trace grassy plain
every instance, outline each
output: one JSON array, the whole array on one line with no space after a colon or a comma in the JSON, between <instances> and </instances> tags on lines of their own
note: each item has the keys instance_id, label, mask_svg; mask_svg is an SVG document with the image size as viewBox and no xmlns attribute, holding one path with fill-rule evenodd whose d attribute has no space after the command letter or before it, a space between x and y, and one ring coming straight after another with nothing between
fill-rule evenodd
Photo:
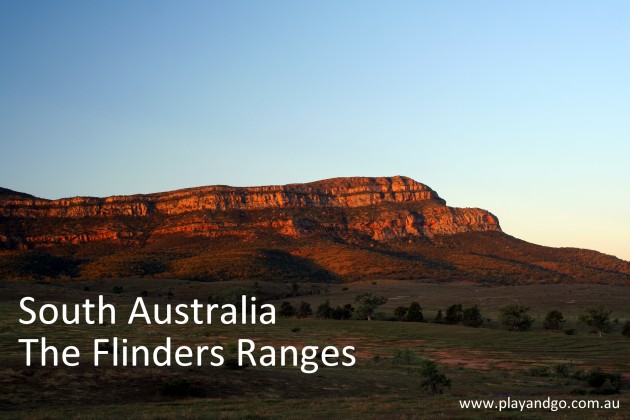
<instances>
[{"instance_id":1,"label":"grassy plain","mask_svg":"<svg viewBox=\"0 0 630 420\"><path fill-rule=\"evenodd\" d=\"M630 319L630 288L621 286L548 284L542 285L486 287L474 284L438 284L390 280L335 284L298 284L298 296L281 297L292 294L292 284L241 282L202 282L162 279L111 279L62 282L0 282L0 416L10 418L98 418L103 417L160 418L298 418L507 418L624 418L629 402L630 339L621 335L619 325L599 339L576 319L583 309L600 303L613 311L612 317L624 321ZM390 318L394 308L418 300L427 319L454 303L480 306L483 316L490 319L486 327L476 328L428 323L375 321L278 318L276 325L213 325L128 326L125 322L133 301L141 292L147 291L146 303L186 303L196 298L203 302L211 295L238 288L278 298L270 303L307 301L315 308L327 299L334 305L352 303L356 294L370 292L388 297L388 302L378 309L383 319ZM224 345L229 355L239 338L251 338L259 345L336 345L355 345L357 364L351 367L321 367L316 374L303 374L298 367L251 367L234 371L223 367L177 368L92 366L92 339L114 337L127 338L130 345L163 346L165 336L171 336L175 345ZM24 315L17 304L22 296L33 296L37 302L68 303L97 298L100 293L117 306L117 325L20 325L17 320ZM514 399L607 399L620 399L621 410L503 412L460 409L458 399L499 399L510 396ZM46 336L49 344L78 346L82 352L80 367L25 367L24 345L18 343L18 338L34 338ZM565 365L574 371L597 368L623 374L626 382L620 394L611 396L575 395L576 390L589 391L583 380L555 373L557 365ZM529 332L508 332L500 327L497 310L510 302L529 306L536 321ZM433 359L453 383L441 396L430 396L421 390L418 360ZM542 319L551 308L561 310L577 335L542 330ZM165 384L186 380L187 390L183 395L164 395ZM549 368L547 374L532 374L532 368ZM111 293L115 286L123 286L122 294Z\"/></svg>"}]
</instances>

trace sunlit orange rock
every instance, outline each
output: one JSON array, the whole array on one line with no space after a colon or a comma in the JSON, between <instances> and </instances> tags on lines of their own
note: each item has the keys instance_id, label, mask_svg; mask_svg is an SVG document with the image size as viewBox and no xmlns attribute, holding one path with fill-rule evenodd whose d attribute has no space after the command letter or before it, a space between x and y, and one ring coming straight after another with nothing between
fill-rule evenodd
<instances>
[{"instance_id":1,"label":"sunlit orange rock","mask_svg":"<svg viewBox=\"0 0 630 420\"><path fill-rule=\"evenodd\" d=\"M179 234L194 236L216 237L225 235L252 236L257 229L269 229L286 236L298 237L329 229L343 236L345 232L355 232L380 240L409 236L423 236L428 237L478 231L500 231L498 219L488 211L472 208L452 208L429 187L405 176L371 178L367 177L337 178L303 184L292 184L280 186L246 187L210 186L144 195L102 197L81 197L47 200L13 192L0 194L0 218L1 226L0 243L4 248L35 247L64 244L78 244L101 241L127 241L131 243L141 243L157 236ZM217 220L218 213L244 211L249 215L238 222ZM300 209L337 212L329 219L315 220Z\"/></svg>"}]
</instances>

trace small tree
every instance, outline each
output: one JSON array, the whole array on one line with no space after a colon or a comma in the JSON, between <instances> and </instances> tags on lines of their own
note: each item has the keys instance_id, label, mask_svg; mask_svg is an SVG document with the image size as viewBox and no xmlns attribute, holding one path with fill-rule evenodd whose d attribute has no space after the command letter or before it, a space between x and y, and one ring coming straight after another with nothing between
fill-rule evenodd
<instances>
[{"instance_id":1,"label":"small tree","mask_svg":"<svg viewBox=\"0 0 630 420\"><path fill-rule=\"evenodd\" d=\"M412 322L423 322L424 318L423 319L422 309L419 304L418 302L412 302L410 305L406 318L407 321Z\"/></svg>"},{"instance_id":2,"label":"small tree","mask_svg":"<svg viewBox=\"0 0 630 420\"><path fill-rule=\"evenodd\" d=\"M333 310L328 299L325 302L318 306L317 310L316 311L316 317L320 318L327 319L331 318Z\"/></svg>"},{"instance_id":3,"label":"small tree","mask_svg":"<svg viewBox=\"0 0 630 420\"><path fill-rule=\"evenodd\" d=\"M433 322L437 324L442 324L444 321L443 317L442 310L438 310L438 311L435 318L434 318Z\"/></svg>"},{"instance_id":4,"label":"small tree","mask_svg":"<svg viewBox=\"0 0 630 420\"><path fill-rule=\"evenodd\" d=\"M306 318L312 314L312 311L311 306L308 302L302 301L301 301L300 305L297 307L296 314L298 318Z\"/></svg>"},{"instance_id":5,"label":"small tree","mask_svg":"<svg viewBox=\"0 0 630 420\"><path fill-rule=\"evenodd\" d=\"M385 303L388 300L383 296L376 296L371 293L365 293L359 295L355 298L355 302L359 305L356 311L359 319L364 319L371 320L372 316L377 308Z\"/></svg>"},{"instance_id":6,"label":"small tree","mask_svg":"<svg viewBox=\"0 0 630 420\"><path fill-rule=\"evenodd\" d=\"M296 311L294 307L287 301L283 301L280 306L279 313L280 316L285 317L291 317L295 315Z\"/></svg>"},{"instance_id":7,"label":"small tree","mask_svg":"<svg viewBox=\"0 0 630 420\"><path fill-rule=\"evenodd\" d=\"M544 320L543 327L549 330L560 330L565 322L563 316L561 312L557 310L553 310L548 312Z\"/></svg>"},{"instance_id":8,"label":"small tree","mask_svg":"<svg viewBox=\"0 0 630 420\"><path fill-rule=\"evenodd\" d=\"M630 337L630 321L626 321L622 329L622 335L627 336L625 337Z\"/></svg>"},{"instance_id":9,"label":"small tree","mask_svg":"<svg viewBox=\"0 0 630 420\"><path fill-rule=\"evenodd\" d=\"M421 366L420 373L423 379L420 386L430 394L434 395L443 393L443 389L446 387L451 387L451 379L442 373L439 372L436 363L430 360L424 360Z\"/></svg>"},{"instance_id":10,"label":"small tree","mask_svg":"<svg viewBox=\"0 0 630 420\"><path fill-rule=\"evenodd\" d=\"M466 308L463 312L462 320L463 324L467 326L476 328L483 325L483 319L479 307L476 305L470 308Z\"/></svg>"},{"instance_id":11,"label":"small tree","mask_svg":"<svg viewBox=\"0 0 630 420\"><path fill-rule=\"evenodd\" d=\"M409 308L404 306L398 306L394 311L394 315L398 321L405 321L406 319L407 313Z\"/></svg>"},{"instance_id":12,"label":"small tree","mask_svg":"<svg viewBox=\"0 0 630 420\"><path fill-rule=\"evenodd\" d=\"M447 324L460 324L463 320L463 309L461 304L455 304L450 306L447 310L446 315L444 319Z\"/></svg>"},{"instance_id":13,"label":"small tree","mask_svg":"<svg viewBox=\"0 0 630 420\"><path fill-rule=\"evenodd\" d=\"M580 315L580 321L581 321L589 326L602 338L602 333L609 331L611 326L610 323L610 316L612 311L606 309L602 306L595 307L586 309L584 313Z\"/></svg>"},{"instance_id":14,"label":"small tree","mask_svg":"<svg viewBox=\"0 0 630 420\"><path fill-rule=\"evenodd\" d=\"M338 306L332 310L332 318L336 320L347 320L351 318L354 311L354 309L351 304L346 304L343 306Z\"/></svg>"},{"instance_id":15,"label":"small tree","mask_svg":"<svg viewBox=\"0 0 630 420\"><path fill-rule=\"evenodd\" d=\"M501 315L501 321L510 331L526 331L530 329L534 319L527 313L529 308L515 304L512 304L500 309Z\"/></svg>"}]
</instances>

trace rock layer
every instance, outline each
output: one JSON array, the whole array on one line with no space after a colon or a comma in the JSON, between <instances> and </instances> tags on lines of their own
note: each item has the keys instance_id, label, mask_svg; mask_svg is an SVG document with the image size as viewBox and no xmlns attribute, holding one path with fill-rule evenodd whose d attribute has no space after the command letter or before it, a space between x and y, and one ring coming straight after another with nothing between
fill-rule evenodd
<instances>
[{"instance_id":1,"label":"rock layer","mask_svg":"<svg viewBox=\"0 0 630 420\"><path fill-rule=\"evenodd\" d=\"M342 207L352 208L389 202L397 203L432 200L446 204L432 189L407 177L398 176L374 178L363 177L339 178L310 183L279 186L245 187L213 186L185 189L169 192L141 195L103 197L79 197L50 200L35 198L21 198L13 197L0 201L0 215L4 217L75 217L146 216L153 213L176 214L199 211L255 210L273 208Z\"/></svg>"},{"instance_id":2,"label":"rock layer","mask_svg":"<svg viewBox=\"0 0 630 420\"><path fill-rule=\"evenodd\" d=\"M49 200L9 193L0 194L0 244L5 248L24 248L105 241L140 243L156 236L175 234L211 237L227 235L256 236L260 229L274 231L282 235L295 237L324 232L343 237L351 233L361 234L378 241L407 236L432 236L481 231L500 231L498 219L487 211L474 208L451 208L429 187L404 176L374 178L362 177L338 178L304 184L293 184L281 186L246 187L211 186L144 195L102 197L79 197ZM234 211L245 212L239 218L226 220L220 215Z\"/></svg>"}]
</instances>

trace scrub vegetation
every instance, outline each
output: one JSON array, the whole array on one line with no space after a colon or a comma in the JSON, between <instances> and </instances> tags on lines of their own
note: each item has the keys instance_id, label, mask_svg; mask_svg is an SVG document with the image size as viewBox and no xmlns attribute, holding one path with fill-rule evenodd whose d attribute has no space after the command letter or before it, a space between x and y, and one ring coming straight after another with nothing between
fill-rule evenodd
<instances>
[{"instance_id":1,"label":"scrub vegetation","mask_svg":"<svg viewBox=\"0 0 630 420\"><path fill-rule=\"evenodd\" d=\"M630 353L630 339L622 334L630 317L627 303L630 299L630 288L600 285L543 285L486 287L470 284L432 284L415 281L368 281L322 287L318 284L239 281L214 283L161 279L109 279L86 281L28 282L0 282L0 350L3 355L0 366L0 407L4 417L61 418L99 418L99 413L143 419L159 412L162 416L239 418L246 417L291 418L295 417L316 418L342 415L349 418L396 416L430 418L440 413L447 418L498 418L498 413L487 411L461 411L457 399L532 398L620 398L622 407L628 404L628 360L618 356ZM250 294L276 306L278 313L276 325L209 325L127 326L124 321L115 325L20 325L16 320L24 315L18 303L21 296L33 296L37 302L79 302L102 294L120 310L123 321L137 296L143 296L147 303L185 303L195 299L227 302L240 293ZM174 344L226 346L226 364L222 367L179 368L91 366L92 353L83 353L96 337L126 337L131 345L163 346L164 336L170 336ZM261 345L283 345L354 346L357 363L351 367L320 367L316 374L305 374L293 367L239 366L233 353L238 338L249 338ZM77 346L83 350L79 367L25 367L24 347L17 339L46 336L49 343ZM532 318L529 330L506 328L502 319L511 300L518 308L510 313ZM599 314L598 303L604 306L609 322L601 334L584 317ZM562 312L562 327L576 330L572 336L548 325L550 311ZM517 418L539 418L551 413L532 411ZM333 316L334 311L345 309L350 316ZM606 413L592 412L602 418Z\"/></svg>"}]
</instances>

